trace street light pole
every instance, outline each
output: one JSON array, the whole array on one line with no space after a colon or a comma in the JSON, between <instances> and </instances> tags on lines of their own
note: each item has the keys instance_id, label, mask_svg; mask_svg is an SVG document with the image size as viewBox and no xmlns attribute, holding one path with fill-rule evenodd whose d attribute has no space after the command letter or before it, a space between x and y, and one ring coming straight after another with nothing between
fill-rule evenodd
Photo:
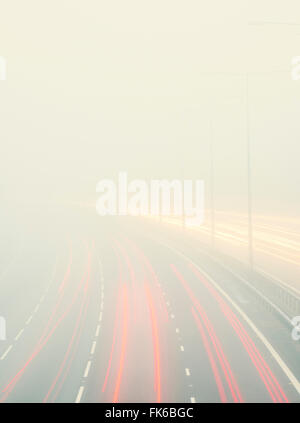
<instances>
[{"instance_id":1,"label":"street light pole","mask_svg":"<svg viewBox=\"0 0 300 423\"><path fill-rule=\"evenodd\" d=\"M249 87L248 72L246 75L246 101L247 137L247 152L248 182L248 237L249 259L249 264L250 272L252 272L254 263L253 256L253 230L252 207L252 191L251 168L251 142L250 138L249 117ZM289 26L300 27L300 22L285 22L263 21L253 21L248 23L251 25ZM271 73L286 73L289 71L276 71Z\"/></svg>"},{"instance_id":2,"label":"street light pole","mask_svg":"<svg viewBox=\"0 0 300 423\"><path fill-rule=\"evenodd\" d=\"M248 252L249 268L251 273L253 270L253 224L252 201L252 184L251 153L252 153L251 148L250 130L249 123L249 81L248 74L246 74L246 120L247 142L247 176L248 192L247 191L248 198Z\"/></svg>"},{"instance_id":3,"label":"street light pole","mask_svg":"<svg viewBox=\"0 0 300 423\"><path fill-rule=\"evenodd\" d=\"M211 118L210 125L210 178L210 189L211 193L210 198L211 230L211 247L213 251L215 248L215 204L214 183L214 148L213 129L213 125L212 120Z\"/></svg>"}]
</instances>

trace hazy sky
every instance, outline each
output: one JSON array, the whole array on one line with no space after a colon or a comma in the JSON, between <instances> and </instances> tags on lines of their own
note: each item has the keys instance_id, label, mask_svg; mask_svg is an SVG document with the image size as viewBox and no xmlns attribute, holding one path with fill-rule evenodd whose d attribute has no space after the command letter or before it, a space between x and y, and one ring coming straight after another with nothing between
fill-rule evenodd
<instances>
[{"instance_id":1,"label":"hazy sky","mask_svg":"<svg viewBox=\"0 0 300 423\"><path fill-rule=\"evenodd\" d=\"M245 72L249 71L249 120L253 157L254 204L257 209L272 213L298 214L299 210L300 83L291 80L291 57L300 55L300 0L254 0L247 2L239 0L151 0L84 0L0 0L0 55L8 59L8 80L0 85L1 194L3 198L54 199L63 196L79 201L94 201L96 182L103 177L115 177L118 171L127 170L132 177L204 178L209 192L209 144L212 133L215 145L215 179L218 208L244 209L246 194L246 155ZM285 22L299 25L278 25ZM267 26L260 22L273 22Z\"/></svg>"}]
</instances>

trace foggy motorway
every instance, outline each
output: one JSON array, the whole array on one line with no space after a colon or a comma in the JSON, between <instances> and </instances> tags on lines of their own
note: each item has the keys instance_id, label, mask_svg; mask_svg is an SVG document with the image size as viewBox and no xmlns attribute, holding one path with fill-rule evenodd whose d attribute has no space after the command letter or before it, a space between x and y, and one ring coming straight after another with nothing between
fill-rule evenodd
<instances>
[{"instance_id":1,"label":"foggy motorway","mask_svg":"<svg viewBox=\"0 0 300 423\"><path fill-rule=\"evenodd\" d=\"M184 0L44 1L3 2L0 18L0 403L57 403L97 404L97 417L112 404L130 403L129 409L144 403L184 404L195 411L194 419L199 419L204 403L300 403L300 155L299 0L209 0ZM73 411L84 414L92 407L72 407Z\"/></svg>"},{"instance_id":2,"label":"foggy motorway","mask_svg":"<svg viewBox=\"0 0 300 423\"><path fill-rule=\"evenodd\" d=\"M2 262L0 309L7 322L7 340L0 343L0 364L1 402L262 402L299 402L299 343L292 339L291 330L279 316L267 307L245 287L241 280L215 261L208 248L201 253L195 240L186 233L169 228L161 229L157 223L150 223L137 218L95 218L90 211L85 210L60 216L60 224L53 225L50 218L37 216L34 223L11 242L12 263L6 259L7 269Z\"/></svg>"}]
</instances>

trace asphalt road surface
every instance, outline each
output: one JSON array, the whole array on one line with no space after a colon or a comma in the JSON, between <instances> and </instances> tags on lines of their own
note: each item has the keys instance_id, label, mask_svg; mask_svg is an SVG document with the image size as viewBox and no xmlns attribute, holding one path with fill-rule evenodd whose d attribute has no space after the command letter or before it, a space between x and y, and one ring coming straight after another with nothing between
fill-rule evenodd
<instances>
[{"instance_id":1,"label":"asphalt road surface","mask_svg":"<svg viewBox=\"0 0 300 423\"><path fill-rule=\"evenodd\" d=\"M79 215L72 218L37 218L34 224L12 237L10 248L2 243L0 313L6 320L7 339L0 342L0 402L274 402L300 402L300 343L292 339L290 330L280 318L249 292L239 278L215 259L213 252L201 248L185 234L175 237L160 229L157 224L148 224L137 219L101 220Z\"/></svg>"}]
</instances>

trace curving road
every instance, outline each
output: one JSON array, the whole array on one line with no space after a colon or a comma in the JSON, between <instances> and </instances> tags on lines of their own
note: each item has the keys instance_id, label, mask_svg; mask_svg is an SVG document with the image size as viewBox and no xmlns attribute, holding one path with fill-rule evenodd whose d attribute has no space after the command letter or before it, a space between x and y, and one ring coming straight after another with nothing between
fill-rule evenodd
<instances>
[{"instance_id":1,"label":"curving road","mask_svg":"<svg viewBox=\"0 0 300 423\"><path fill-rule=\"evenodd\" d=\"M45 225L43 220L36 222L35 230L23 234L23 249L14 258L14 263L1 277L0 315L5 316L7 324L7 340L0 342L0 402L300 402L300 353L299 342L292 340L290 330L278 316L266 307L247 289L238 276L214 260L212 253L208 251L201 252L194 240L183 234L175 238L155 225L139 221L107 222L103 225L87 224L81 219L66 223Z\"/></svg>"}]
</instances>

